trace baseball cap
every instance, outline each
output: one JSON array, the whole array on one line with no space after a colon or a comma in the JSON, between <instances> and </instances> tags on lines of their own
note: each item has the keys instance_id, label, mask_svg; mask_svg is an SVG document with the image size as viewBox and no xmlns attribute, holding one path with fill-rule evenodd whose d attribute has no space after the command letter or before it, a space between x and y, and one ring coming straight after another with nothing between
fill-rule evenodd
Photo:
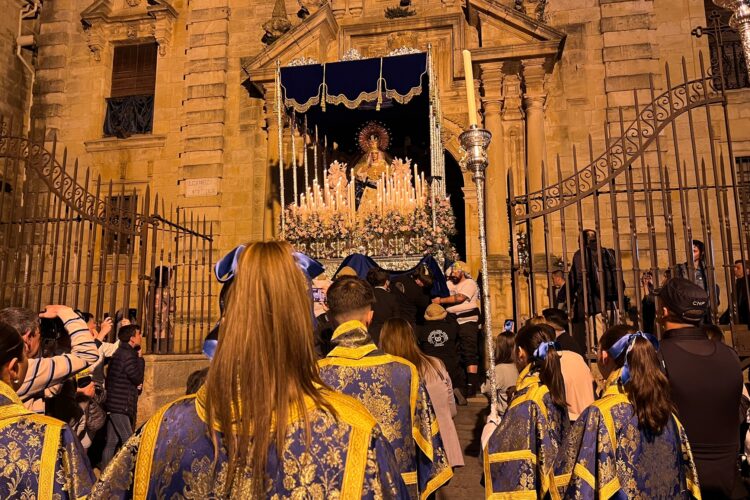
<instances>
[{"instance_id":1,"label":"baseball cap","mask_svg":"<svg viewBox=\"0 0 750 500\"><path fill-rule=\"evenodd\" d=\"M659 297L663 305L673 314L677 317L691 323L696 323L703 319L707 309L709 298L707 292L699 286L684 278L671 278L661 287L654 290L654 294Z\"/></svg>"}]
</instances>

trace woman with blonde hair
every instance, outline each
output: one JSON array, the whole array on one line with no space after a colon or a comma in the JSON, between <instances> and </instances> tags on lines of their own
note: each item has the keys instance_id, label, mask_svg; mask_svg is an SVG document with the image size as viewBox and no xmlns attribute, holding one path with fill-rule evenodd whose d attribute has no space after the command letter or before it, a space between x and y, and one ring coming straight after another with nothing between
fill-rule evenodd
<instances>
[{"instance_id":1,"label":"woman with blonde hair","mask_svg":"<svg viewBox=\"0 0 750 500\"><path fill-rule=\"evenodd\" d=\"M80 443L67 424L53 418L37 414L25 408L16 393L25 377L28 366L23 339L16 329L6 323L0 322L0 499L35 498L40 500L82 498L87 496L94 480L88 461Z\"/></svg>"},{"instance_id":2,"label":"woman with blonde hair","mask_svg":"<svg viewBox=\"0 0 750 500\"><path fill-rule=\"evenodd\" d=\"M398 318L386 320L381 330L380 347L384 352L403 358L415 365L420 377L424 383L436 414L438 424L450 467L464 466L464 462L461 447L453 419L457 412L451 379L442 361L437 358L425 355L419 348L413 329L408 321Z\"/></svg>"},{"instance_id":3,"label":"woman with blonde hair","mask_svg":"<svg viewBox=\"0 0 750 500\"><path fill-rule=\"evenodd\" d=\"M219 327L219 339L206 382L196 395L184 397L160 409L118 453L97 484L92 498L130 497L241 498L376 498L403 498L407 495L391 450L372 417L356 400L333 392L321 385L313 344L312 304L307 281L288 243L281 242L257 242L235 252L234 282L228 293L225 313Z\"/></svg>"}]
</instances>

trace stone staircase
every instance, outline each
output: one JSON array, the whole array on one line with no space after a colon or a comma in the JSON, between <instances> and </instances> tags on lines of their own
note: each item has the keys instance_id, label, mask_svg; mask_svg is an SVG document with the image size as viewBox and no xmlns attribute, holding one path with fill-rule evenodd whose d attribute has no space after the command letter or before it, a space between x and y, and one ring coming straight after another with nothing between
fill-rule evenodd
<instances>
[{"instance_id":1,"label":"stone staircase","mask_svg":"<svg viewBox=\"0 0 750 500\"><path fill-rule=\"evenodd\" d=\"M483 472L480 439L484 424L484 420L488 410L487 398L483 397L470 398L467 406L458 406L458 413L454 419L460 442L464 451L465 466L454 470L454 477L447 486L438 491L438 498L449 499L479 499L484 498L484 489L480 482Z\"/></svg>"}]
</instances>

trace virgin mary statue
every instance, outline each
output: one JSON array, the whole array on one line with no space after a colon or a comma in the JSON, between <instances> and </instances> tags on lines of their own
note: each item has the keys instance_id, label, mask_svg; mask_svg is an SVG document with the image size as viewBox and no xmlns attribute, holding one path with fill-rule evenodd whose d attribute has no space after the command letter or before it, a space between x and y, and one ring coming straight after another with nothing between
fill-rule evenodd
<instances>
[{"instance_id":1,"label":"virgin mary statue","mask_svg":"<svg viewBox=\"0 0 750 500\"><path fill-rule=\"evenodd\" d=\"M355 178L355 191L356 207L359 211L361 205L366 212L375 208L377 203L377 183L383 174L387 174L391 159L386 153L389 142L389 136L385 127L375 122L368 122L359 133L358 142L364 154L357 162L354 169Z\"/></svg>"}]
</instances>

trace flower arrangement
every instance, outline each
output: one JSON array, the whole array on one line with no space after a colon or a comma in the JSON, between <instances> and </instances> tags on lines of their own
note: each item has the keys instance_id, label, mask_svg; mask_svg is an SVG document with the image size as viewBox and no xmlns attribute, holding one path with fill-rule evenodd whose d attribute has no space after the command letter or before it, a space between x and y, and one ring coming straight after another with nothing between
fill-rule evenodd
<instances>
[{"instance_id":1,"label":"flower arrangement","mask_svg":"<svg viewBox=\"0 0 750 500\"><path fill-rule=\"evenodd\" d=\"M286 227L284 238L298 249L318 259L335 258L343 258L355 252L383 257L430 254L456 260L458 256L450 240L451 236L455 235L455 217L448 197L435 201L435 219L433 224L432 203L429 198L424 206L415 208L409 214L393 210L383 214L377 211L370 212L361 217L352 218L343 213L326 214L323 218L319 213L302 212L292 205L285 209Z\"/></svg>"}]
</instances>

